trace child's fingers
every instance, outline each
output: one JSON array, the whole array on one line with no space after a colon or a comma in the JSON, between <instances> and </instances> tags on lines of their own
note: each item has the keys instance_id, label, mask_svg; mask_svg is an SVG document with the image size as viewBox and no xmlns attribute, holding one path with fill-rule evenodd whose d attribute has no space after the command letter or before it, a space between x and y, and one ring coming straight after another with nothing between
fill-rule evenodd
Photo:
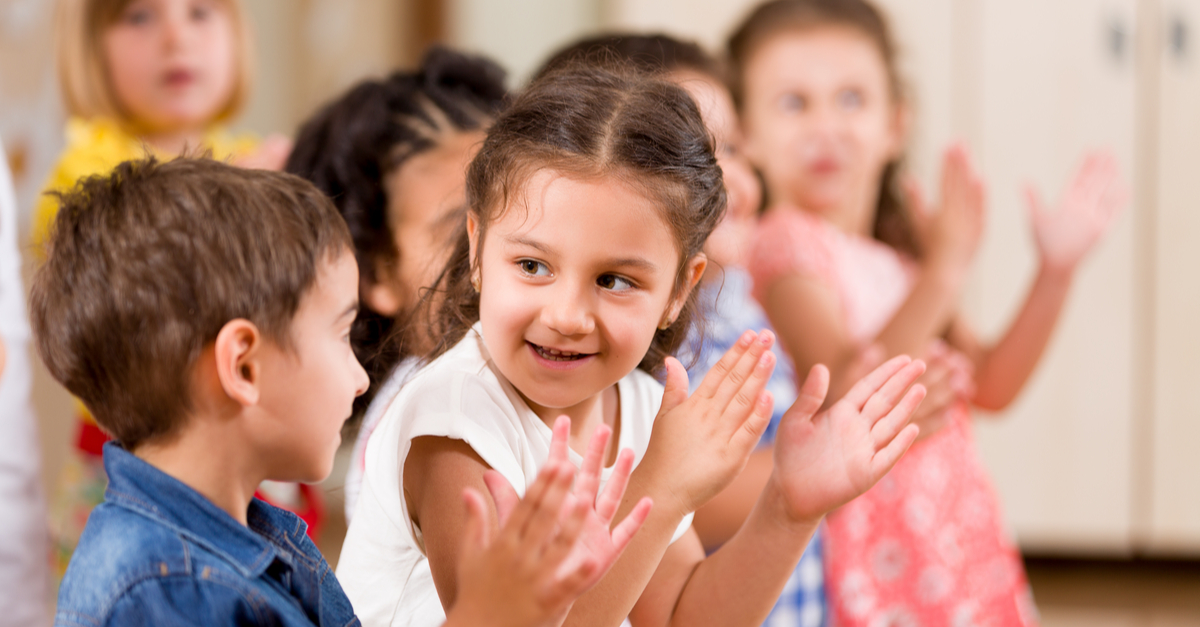
<instances>
[{"instance_id":1,"label":"child's fingers","mask_svg":"<svg viewBox=\"0 0 1200 627\"><path fill-rule=\"evenodd\" d=\"M676 358L668 357L663 361L666 369L666 377L662 402L660 406L660 415L675 408L688 399L689 382L686 370Z\"/></svg>"},{"instance_id":2,"label":"child's fingers","mask_svg":"<svg viewBox=\"0 0 1200 627\"><path fill-rule=\"evenodd\" d=\"M886 381L884 385L874 394L870 398L862 410L862 415L872 424L881 419L892 410L908 388L925 372L925 363L920 360L913 360Z\"/></svg>"},{"instance_id":3,"label":"child's fingers","mask_svg":"<svg viewBox=\"0 0 1200 627\"><path fill-rule=\"evenodd\" d=\"M570 431L570 418L565 415L560 415L556 420L552 429L552 437L547 462L552 462L559 463L568 461L568 453L569 447L568 443Z\"/></svg>"},{"instance_id":4,"label":"child's fingers","mask_svg":"<svg viewBox=\"0 0 1200 627\"><path fill-rule=\"evenodd\" d=\"M485 504L482 495L475 489L469 487L464 489L462 496L467 512L467 517L462 556L464 560L471 559L490 544L489 529Z\"/></svg>"},{"instance_id":5,"label":"child's fingers","mask_svg":"<svg viewBox=\"0 0 1200 627\"><path fill-rule=\"evenodd\" d=\"M612 431L607 425L600 425L593 434L590 441L579 473L574 492L577 498L587 503L590 507L595 501L599 488L605 453Z\"/></svg>"},{"instance_id":6,"label":"child's fingers","mask_svg":"<svg viewBox=\"0 0 1200 627\"><path fill-rule=\"evenodd\" d=\"M910 420L913 414L926 395L926 390L923 385L917 384L912 387L887 415L874 424L871 428L871 432L874 442L875 449L878 450L893 440Z\"/></svg>"},{"instance_id":7,"label":"child's fingers","mask_svg":"<svg viewBox=\"0 0 1200 627\"><path fill-rule=\"evenodd\" d=\"M706 374L696 391L696 395L702 398L712 398L716 393L720 385L739 362L744 354L751 348L758 336L755 332L747 330L740 336L738 340Z\"/></svg>"},{"instance_id":8,"label":"child's fingers","mask_svg":"<svg viewBox=\"0 0 1200 627\"><path fill-rule=\"evenodd\" d=\"M752 448L758 443L770 422L773 410L774 396L768 391L761 390L749 416L738 428L730 442L738 450L747 450Z\"/></svg>"},{"instance_id":9,"label":"child's fingers","mask_svg":"<svg viewBox=\"0 0 1200 627\"><path fill-rule=\"evenodd\" d=\"M615 561L641 527L647 518L652 508L652 500L648 497L643 497L623 520L613 528L611 537L613 548L613 554L609 559Z\"/></svg>"},{"instance_id":10,"label":"child's fingers","mask_svg":"<svg viewBox=\"0 0 1200 627\"><path fill-rule=\"evenodd\" d=\"M560 471L555 473L553 480L548 482L546 488L530 505L530 511L527 524L522 536L521 546L528 556L533 557L540 556L558 525L564 502L569 496L571 481L570 473Z\"/></svg>"},{"instance_id":11,"label":"child's fingers","mask_svg":"<svg viewBox=\"0 0 1200 627\"><path fill-rule=\"evenodd\" d=\"M748 414L773 371L775 363L774 353L768 352L774 341L774 334L769 331L763 331L720 384L716 393L712 398L717 408L723 412L736 400L740 408Z\"/></svg>"},{"instance_id":12,"label":"child's fingers","mask_svg":"<svg viewBox=\"0 0 1200 627\"><path fill-rule=\"evenodd\" d=\"M569 475L565 464L555 463L547 463L540 471L534 483L528 487L524 496L512 510L508 519L502 528L502 533L518 540L525 535L525 529L528 522L540 506L543 499L549 490L551 486L561 482L564 475Z\"/></svg>"},{"instance_id":13,"label":"child's fingers","mask_svg":"<svg viewBox=\"0 0 1200 627\"><path fill-rule=\"evenodd\" d=\"M503 527L520 501L519 496L502 474L489 468L484 473L483 479L495 505L499 527Z\"/></svg>"},{"instance_id":14,"label":"child's fingers","mask_svg":"<svg viewBox=\"0 0 1200 627\"><path fill-rule=\"evenodd\" d=\"M900 355L889 360L858 381L843 398L843 402L848 402L857 411L861 411L871 396L881 388L893 375L913 361L910 356Z\"/></svg>"},{"instance_id":15,"label":"child's fingers","mask_svg":"<svg viewBox=\"0 0 1200 627\"><path fill-rule=\"evenodd\" d=\"M799 391L795 402L787 411L787 420L810 420L819 412L825 401L828 391L830 376L828 369L822 364L816 364L810 369L809 373Z\"/></svg>"},{"instance_id":16,"label":"child's fingers","mask_svg":"<svg viewBox=\"0 0 1200 627\"><path fill-rule=\"evenodd\" d=\"M891 470L916 439L919 434L919 429L916 425L910 424L901 430L899 434L887 445L875 453L871 461L870 477L872 486Z\"/></svg>"},{"instance_id":17,"label":"child's fingers","mask_svg":"<svg viewBox=\"0 0 1200 627\"><path fill-rule=\"evenodd\" d=\"M595 500L595 510L597 515L605 525L609 524L616 512L623 497L633 465L634 455L631 449L623 449L619 453L612 473L601 495Z\"/></svg>"}]
</instances>

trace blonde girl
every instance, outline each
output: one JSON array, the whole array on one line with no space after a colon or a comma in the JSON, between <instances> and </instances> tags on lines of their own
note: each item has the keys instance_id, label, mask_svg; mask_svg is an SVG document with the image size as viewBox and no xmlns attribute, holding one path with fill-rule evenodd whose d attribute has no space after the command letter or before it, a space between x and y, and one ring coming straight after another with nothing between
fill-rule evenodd
<instances>
[{"instance_id":1,"label":"blonde girl","mask_svg":"<svg viewBox=\"0 0 1200 627\"><path fill-rule=\"evenodd\" d=\"M221 126L236 117L246 102L252 78L252 41L241 0L60 0L56 16L56 40L59 81L67 112L66 146L47 182L46 191L68 190L83 176L106 173L122 161L143 157L147 152L166 158L188 150L210 150L216 158L232 160L247 167L280 168L291 144L284 138L272 138L260 145L253 137L231 135ZM64 466L52 507L52 532L59 577L63 573L90 510L103 499L105 479L99 451L108 437L96 426L81 403L76 403L79 422L72 459ZM45 241L58 208L53 195L43 194L35 210L33 241L37 247ZM315 491L308 500L293 488L281 487L276 503L305 514L315 523L318 517Z\"/></svg>"},{"instance_id":2,"label":"blonde girl","mask_svg":"<svg viewBox=\"0 0 1200 627\"><path fill-rule=\"evenodd\" d=\"M818 362L829 365L834 382L846 380L850 362L863 345L877 343L889 354L924 354L942 337L966 373L973 373L973 385L959 386L957 402L938 418L886 481L828 518L827 585L836 624L851 626L886 624L1033 624L1036 618L1019 555L1005 532L998 500L975 448L967 403L998 410L1012 401L1030 376L1049 339L1078 265L1109 225L1123 199L1114 162L1108 155L1091 155L1056 211L1051 212L1031 192L1032 224L1042 264L1024 304L1008 331L994 344L980 342L959 315L958 300L983 229L984 188L963 147L951 148L945 158L939 212L926 211L919 194L902 195L900 183L906 113L891 35L882 14L865 0L779 0L758 6L729 40L748 153L764 175L771 205L760 223L750 262L756 294L799 370Z\"/></svg>"},{"instance_id":3,"label":"blonde girl","mask_svg":"<svg viewBox=\"0 0 1200 627\"><path fill-rule=\"evenodd\" d=\"M434 331L441 343L392 403L368 443L362 494L341 555L338 576L365 625L436 625L457 600L457 542L467 518L450 497L481 482L490 467L520 491L529 484L551 451L551 426L560 414L571 417L570 459L596 480L576 483L574 498L597 505L586 526L603 543L612 519L655 503L638 535L605 577L570 609L567 625L619 625L626 616L633 625L759 625L765 619L824 513L875 483L917 435L907 419L924 394L915 382L924 364L898 357L871 374L827 413L817 415L828 380L824 368L815 368L778 431L774 473L742 529L708 558L690 524L691 514L738 474L770 419L773 399L763 389L774 367L773 334L746 331L689 398L686 371L672 355L694 323L695 288L707 263L701 248L725 211L724 180L698 109L687 93L674 84L592 67L569 67L540 77L497 119L467 173L468 220L438 284L439 313ZM608 498L608 475L633 467L625 499ZM614 446L584 446L596 432L611 433ZM650 373L665 373L665 390Z\"/></svg>"}]
</instances>

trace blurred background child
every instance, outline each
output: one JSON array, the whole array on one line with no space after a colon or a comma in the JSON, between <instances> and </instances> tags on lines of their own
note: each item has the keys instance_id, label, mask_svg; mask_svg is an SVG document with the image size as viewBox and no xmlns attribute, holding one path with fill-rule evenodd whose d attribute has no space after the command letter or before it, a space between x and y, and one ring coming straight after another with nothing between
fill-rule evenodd
<instances>
[{"instance_id":1,"label":"blurred background child","mask_svg":"<svg viewBox=\"0 0 1200 627\"><path fill-rule=\"evenodd\" d=\"M237 116L247 98L252 79L252 39L240 0L60 0L55 33L60 87L70 118L66 125L67 144L46 185L46 191L64 191L84 176L108 172L120 162L144 156L148 152L162 157L203 150L246 167L280 168L290 147L290 141L276 136L260 144L252 137L231 135L222 125ZM75 450L62 469L52 502L51 528L57 577L61 577L91 509L102 500L105 482L100 450L109 437L98 428L81 403L75 404L79 418ZM310 533L319 531L319 492L298 485L264 484L264 496L274 503L299 513L310 522ZM43 193L35 210L33 241L39 248L45 241L57 210L57 200Z\"/></svg>"},{"instance_id":2,"label":"blurred background child","mask_svg":"<svg viewBox=\"0 0 1200 627\"><path fill-rule=\"evenodd\" d=\"M399 71L383 79L362 81L316 114L301 127L285 170L310 180L329 196L349 225L360 270L360 313L353 330L354 349L372 381L367 393L355 400L355 420L347 425L358 430L345 483L345 509L348 522L353 514L362 480L366 442L386 408L419 362L415 357L433 347L428 322L415 317L424 289L432 286L452 247L451 237L465 217L465 169L483 141L485 131L505 102L504 71L492 61L436 46L427 51L416 71Z\"/></svg>"},{"instance_id":3,"label":"blurred background child","mask_svg":"<svg viewBox=\"0 0 1200 627\"><path fill-rule=\"evenodd\" d=\"M1078 264L1102 235L1123 201L1113 159L1093 154L1053 214L1030 192L1031 215L1041 264L1023 307L999 342L987 346L976 339L957 312L961 289L982 232L985 200L982 183L961 146L948 150L943 171L940 210L928 211L915 187L903 198L898 183L905 142L906 111L889 27L874 6L860 0L784 0L759 5L729 40L749 155L764 175L771 205L758 229L750 262L756 293L798 368L824 362L842 385L856 353L864 343L879 343L888 354L924 354L939 337L969 362L974 374L973 396L964 387L957 406L943 419L941 432L924 439L882 484L829 517L828 588L837 622L848 626L880 623L952 624L986 619L1005 626L1037 622L1018 553L1005 532L998 500L975 449L967 402L993 410L1010 404L1033 370L1048 341Z\"/></svg>"},{"instance_id":4,"label":"blurred background child","mask_svg":"<svg viewBox=\"0 0 1200 627\"><path fill-rule=\"evenodd\" d=\"M46 511L41 474L41 449L38 439L36 418L30 400L32 366L28 349L30 336L20 271L21 263L17 245L16 203L9 171L3 159L4 151L0 144L0 440L5 444L0 449L0 526L0 612L0 625L44 625L49 621L47 612L49 571L46 559L47 541L45 525Z\"/></svg>"}]
</instances>

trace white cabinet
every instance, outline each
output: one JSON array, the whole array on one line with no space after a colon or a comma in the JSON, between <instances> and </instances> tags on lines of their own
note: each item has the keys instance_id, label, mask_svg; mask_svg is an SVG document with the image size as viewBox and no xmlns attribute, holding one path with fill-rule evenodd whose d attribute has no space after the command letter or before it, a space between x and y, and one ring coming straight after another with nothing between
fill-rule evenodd
<instances>
[{"instance_id":1,"label":"white cabinet","mask_svg":"<svg viewBox=\"0 0 1200 627\"><path fill-rule=\"evenodd\" d=\"M1200 381L1200 0L1164 0L1159 11L1159 45L1155 46L1158 74L1156 177L1157 205L1153 233L1152 261L1154 273L1153 326L1153 426L1149 449L1149 519L1145 528L1147 548L1155 552L1200 554L1200 395L1196 392Z\"/></svg>"},{"instance_id":2,"label":"white cabinet","mask_svg":"<svg viewBox=\"0 0 1200 627\"><path fill-rule=\"evenodd\" d=\"M1136 13L1134 0L983 0L973 16L979 36L974 47L959 53L976 55L979 71L964 88L976 90L979 108L974 147L989 182L990 202L987 229L966 302L967 312L985 338L998 337L1018 309L1037 267L1022 186L1032 182L1053 200L1059 194L1088 148L1107 147L1116 153L1127 182L1131 180L1136 137L1136 82L1133 40ZM1131 549L1134 450L1135 276L1135 217L1140 208L1133 205L1125 213L1079 272L1057 331L1036 373L1013 407L994 419L981 413L977 423L980 448L1002 496L1007 514L1023 547L1051 551L1122 552Z\"/></svg>"}]
</instances>

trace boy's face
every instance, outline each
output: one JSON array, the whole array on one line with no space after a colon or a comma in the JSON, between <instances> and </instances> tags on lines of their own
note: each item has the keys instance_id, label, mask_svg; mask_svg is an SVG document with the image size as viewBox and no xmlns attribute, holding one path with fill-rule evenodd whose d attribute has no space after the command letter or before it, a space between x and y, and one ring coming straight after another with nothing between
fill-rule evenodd
<instances>
[{"instance_id":1,"label":"boy's face","mask_svg":"<svg viewBox=\"0 0 1200 627\"><path fill-rule=\"evenodd\" d=\"M264 415L258 443L272 480L314 482L323 480L331 471L334 455L340 443L340 429L351 413L354 398L366 391L369 380L350 347L350 329L358 310L358 268L352 253L342 251L334 261L324 261L319 266L317 281L303 297L291 325L291 346L287 349L269 341L265 344L261 361L259 406Z\"/></svg>"}]
</instances>

